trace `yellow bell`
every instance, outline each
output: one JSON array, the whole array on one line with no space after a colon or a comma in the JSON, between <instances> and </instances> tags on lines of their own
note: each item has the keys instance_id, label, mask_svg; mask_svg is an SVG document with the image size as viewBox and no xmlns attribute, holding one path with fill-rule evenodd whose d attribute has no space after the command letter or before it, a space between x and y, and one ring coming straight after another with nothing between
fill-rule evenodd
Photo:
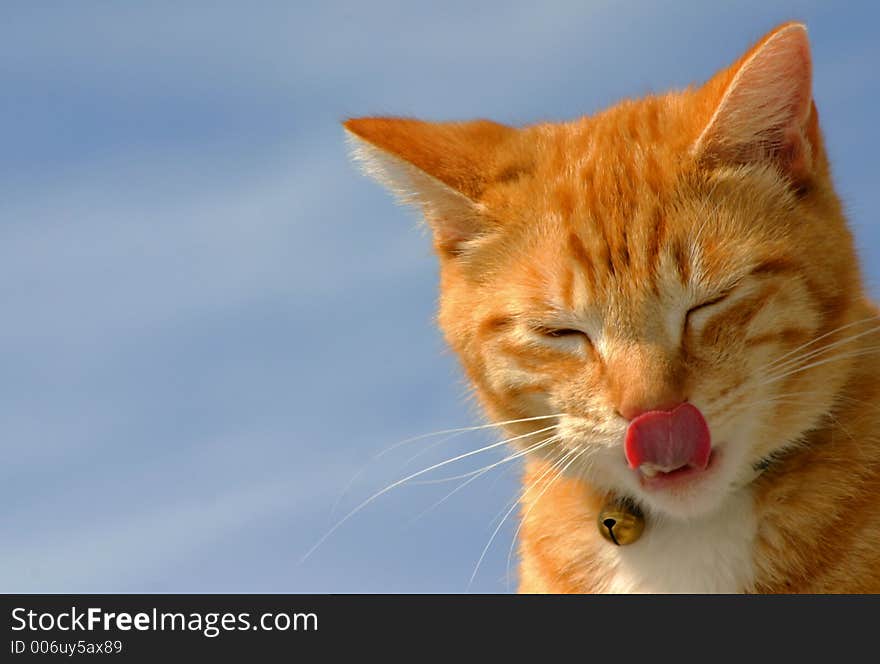
<instances>
[{"instance_id":1,"label":"yellow bell","mask_svg":"<svg viewBox=\"0 0 880 664\"><path fill-rule=\"evenodd\" d=\"M607 540L618 546L627 545L637 541L642 535L645 525L645 520L642 512L631 500L616 500L605 505L598 515L597 524L600 533Z\"/></svg>"}]
</instances>

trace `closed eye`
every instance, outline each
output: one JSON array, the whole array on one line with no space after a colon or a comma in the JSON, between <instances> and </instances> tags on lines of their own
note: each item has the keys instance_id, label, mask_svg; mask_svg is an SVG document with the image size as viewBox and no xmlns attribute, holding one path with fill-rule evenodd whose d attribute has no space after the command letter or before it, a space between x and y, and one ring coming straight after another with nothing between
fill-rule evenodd
<instances>
[{"instance_id":1,"label":"closed eye","mask_svg":"<svg viewBox=\"0 0 880 664\"><path fill-rule=\"evenodd\" d=\"M714 305L719 303L724 300L730 295L731 291L727 291L727 292L712 299L705 301L700 304L693 307L688 310L688 314L693 313L700 310Z\"/></svg>"},{"instance_id":2,"label":"closed eye","mask_svg":"<svg viewBox=\"0 0 880 664\"><path fill-rule=\"evenodd\" d=\"M539 327L535 330L544 336L556 338L578 336L576 335L587 336L582 331L571 328L559 328Z\"/></svg>"},{"instance_id":3,"label":"closed eye","mask_svg":"<svg viewBox=\"0 0 880 664\"><path fill-rule=\"evenodd\" d=\"M575 342L573 341L584 341L591 343L589 336L584 331L574 328L569 328L539 325L534 325L531 330L541 337L549 341L554 340Z\"/></svg>"},{"instance_id":4,"label":"closed eye","mask_svg":"<svg viewBox=\"0 0 880 664\"><path fill-rule=\"evenodd\" d=\"M727 299L734 290L730 289L725 292L711 299L705 301L689 309L686 314L685 319L685 329L687 329L690 319L692 315L703 311Z\"/></svg>"}]
</instances>

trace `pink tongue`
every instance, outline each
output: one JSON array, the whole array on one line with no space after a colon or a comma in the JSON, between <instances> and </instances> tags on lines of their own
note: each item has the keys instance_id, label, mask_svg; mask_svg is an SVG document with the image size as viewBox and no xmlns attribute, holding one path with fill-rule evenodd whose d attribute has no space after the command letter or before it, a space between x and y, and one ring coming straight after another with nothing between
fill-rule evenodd
<instances>
[{"instance_id":1,"label":"pink tongue","mask_svg":"<svg viewBox=\"0 0 880 664\"><path fill-rule=\"evenodd\" d=\"M690 466L705 470L708 463L711 450L710 437L708 426L699 409L687 402L670 411L652 411L644 413L632 420L627 430L625 441L625 454L630 467L634 469L645 463L650 463L664 470L671 470L681 467Z\"/></svg>"}]
</instances>

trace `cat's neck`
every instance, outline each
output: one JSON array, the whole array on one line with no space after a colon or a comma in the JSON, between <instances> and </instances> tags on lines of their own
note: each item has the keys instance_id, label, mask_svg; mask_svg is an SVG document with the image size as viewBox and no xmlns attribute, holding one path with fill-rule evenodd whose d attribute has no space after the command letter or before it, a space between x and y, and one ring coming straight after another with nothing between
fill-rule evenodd
<instances>
[{"instance_id":1,"label":"cat's neck","mask_svg":"<svg viewBox=\"0 0 880 664\"><path fill-rule=\"evenodd\" d=\"M771 467L754 483L753 496L759 523L755 544L756 590L760 592L880 592L880 572L872 563L880 546L880 515L876 508L876 498L880 493L880 354L869 351L855 362L849 380L837 396L835 408L826 416L824 425L808 434L800 448ZM877 344L866 339L860 346L865 350Z\"/></svg>"}]
</instances>

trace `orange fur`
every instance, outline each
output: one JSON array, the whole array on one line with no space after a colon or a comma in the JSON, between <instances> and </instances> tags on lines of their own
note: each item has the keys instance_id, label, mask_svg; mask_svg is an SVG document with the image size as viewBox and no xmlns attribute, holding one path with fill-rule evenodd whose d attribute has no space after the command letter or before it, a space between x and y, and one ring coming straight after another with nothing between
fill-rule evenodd
<instances>
[{"instance_id":1,"label":"orange fur","mask_svg":"<svg viewBox=\"0 0 880 664\"><path fill-rule=\"evenodd\" d=\"M810 88L810 55L804 27L793 22L774 29L735 63L698 88L623 102L592 117L515 129L491 122L435 123L393 118L359 118L345 122L370 170L406 199L420 206L433 230L441 267L440 324L488 415L496 421L558 414L557 440L527 455L522 508L520 590L524 592L604 592L619 588L620 560L594 526L606 495L630 494L644 504L650 528L714 517L736 489L756 526L748 539L749 575L735 590L757 592L880 592L880 356L878 323L861 322L878 313L864 293L852 240L832 184ZM628 418L646 409L667 407L686 399L698 404L710 425L724 483L660 498L642 495L623 459L622 442ZM507 426L513 436L545 428L549 419ZM752 465L769 457L775 461L757 478ZM554 473L571 460L563 476Z\"/></svg>"}]
</instances>

